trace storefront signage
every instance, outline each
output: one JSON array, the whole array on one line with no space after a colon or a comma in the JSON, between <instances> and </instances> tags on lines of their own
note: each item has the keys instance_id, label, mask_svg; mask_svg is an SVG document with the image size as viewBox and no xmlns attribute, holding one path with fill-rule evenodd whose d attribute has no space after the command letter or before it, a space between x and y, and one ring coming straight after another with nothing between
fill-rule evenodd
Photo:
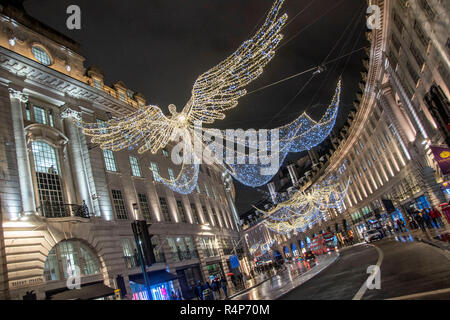
<instances>
[{"instance_id":1,"label":"storefront signage","mask_svg":"<svg viewBox=\"0 0 450 320\"><path fill-rule=\"evenodd\" d=\"M13 288L19 288L32 286L37 285L44 283L44 281L42 277L35 277L37 278L33 278L26 280L22 280L14 281L10 282L10 286Z\"/></svg>"},{"instance_id":2,"label":"storefront signage","mask_svg":"<svg viewBox=\"0 0 450 320\"><path fill-rule=\"evenodd\" d=\"M448 148L432 146L430 148L443 174L445 175L450 173L450 149Z\"/></svg>"}]
</instances>

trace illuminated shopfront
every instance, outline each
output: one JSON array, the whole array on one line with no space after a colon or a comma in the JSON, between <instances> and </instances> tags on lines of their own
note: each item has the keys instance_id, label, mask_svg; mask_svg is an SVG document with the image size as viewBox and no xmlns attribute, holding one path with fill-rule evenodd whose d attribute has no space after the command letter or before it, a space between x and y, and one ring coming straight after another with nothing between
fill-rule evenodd
<instances>
[{"instance_id":1,"label":"illuminated shopfront","mask_svg":"<svg viewBox=\"0 0 450 320\"><path fill-rule=\"evenodd\" d=\"M164 270L157 270L159 271L148 272L148 276L151 294L151 300L170 300L171 294L173 290L175 293L173 282L177 277L177 276ZM133 300L150 300L147 292L144 280L142 273L141 274L131 275L129 277L129 281Z\"/></svg>"}]
</instances>

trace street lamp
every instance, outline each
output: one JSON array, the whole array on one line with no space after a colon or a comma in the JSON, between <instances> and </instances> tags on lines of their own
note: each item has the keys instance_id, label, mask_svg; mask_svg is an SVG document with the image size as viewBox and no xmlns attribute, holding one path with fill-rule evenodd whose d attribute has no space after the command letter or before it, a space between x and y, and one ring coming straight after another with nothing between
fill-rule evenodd
<instances>
[{"instance_id":1,"label":"street lamp","mask_svg":"<svg viewBox=\"0 0 450 320\"><path fill-rule=\"evenodd\" d=\"M146 270L146 267L144 259L143 252L141 244L141 240L139 239L139 235L142 234L142 220L139 220L139 213L138 204L133 202L134 220L131 224L134 236L137 251L142 271L147 292L149 300L152 300L150 284Z\"/></svg>"}]
</instances>

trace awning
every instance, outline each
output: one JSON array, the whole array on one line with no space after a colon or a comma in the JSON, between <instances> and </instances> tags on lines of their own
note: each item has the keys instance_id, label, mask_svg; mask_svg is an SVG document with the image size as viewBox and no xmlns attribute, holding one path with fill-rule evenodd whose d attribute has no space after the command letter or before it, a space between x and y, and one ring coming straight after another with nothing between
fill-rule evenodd
<instances>
[{"instance_id":1,"label":"awning","mask_svg":"<svg viewBox=\"0 0 450 320\"><path fill-rule=\"evenodd\" d=\"M148 277L150 286L156 285L162 283L170 281L177 279L177 275L167 272L164 268L164 270L153 271L151 272L147 272ZM138 274L132 275L129 275L129 280L140 284L145 285L145 283L144 278L142 273Z\"/></svg>"},{"instance_id":2,"label":"awning","mask_svg":"<svg viewBox=\"0 0 450 320\"><path fill-rule=\"evenodd\" d=\"M108 296L114 295L114 289L107 286L102 283L97 283L83 286L79 289L71 289L55 294L50 297L51 300L91 300Z\"/></svg>"}]
</instances>

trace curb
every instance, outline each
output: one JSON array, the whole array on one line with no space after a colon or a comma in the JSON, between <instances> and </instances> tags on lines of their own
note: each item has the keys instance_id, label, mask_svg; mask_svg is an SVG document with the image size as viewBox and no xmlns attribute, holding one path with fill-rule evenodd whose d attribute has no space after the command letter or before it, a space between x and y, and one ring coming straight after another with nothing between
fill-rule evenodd
<instances>
[{"instance_id":1,"label":"curb","mask_svg":"<svg viewBox=\"0 0 450 320\"><path fill-rule=\"evenodd\" d=\"M417 236L416 235L416 240L429 245L433 246L442 250L449 251L450 251L450 248L439 244L440 243L436 243L436 242L421 238Z\"/></svg>"}]
</instances>

